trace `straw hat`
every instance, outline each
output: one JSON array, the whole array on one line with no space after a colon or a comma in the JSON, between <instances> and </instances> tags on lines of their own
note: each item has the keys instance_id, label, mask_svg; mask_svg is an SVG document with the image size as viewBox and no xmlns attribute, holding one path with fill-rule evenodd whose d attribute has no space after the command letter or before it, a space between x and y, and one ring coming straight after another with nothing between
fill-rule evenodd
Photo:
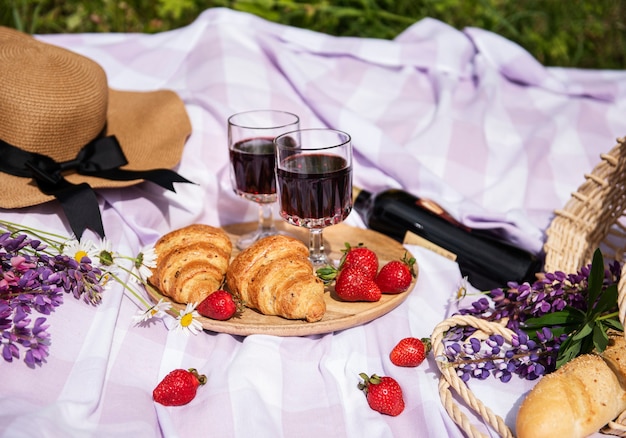
<instances>
[{"instance_id":1,"label":"straw hat","mask_svg":"<svg viewBox=\"0 0 626 438\"><path fill-rule=\"evenodd\" d=\"M67 187L87 184L92 188L124 187L150 180L173 190L172 182L189 182L169 169L179 162L184 144L191 131L191 125L183 103L176 93L168 90L145 92L118 91L109 88L104 70L95 62L74 52L37 40L31 36L10 28L0 26L0 208L17 208L37 205L60 197L46 182L33 176L32 163L25 167L21 164L41 155L49 157L55 166L60 163L60 171L56 173ZM114 156L117 163L113 172L86 171L80 174L73 163L87 144L106 137L117 141L116 145L92 146L90 154L98 150L105 161ZM158 181L167 174L166 179L174 175L171 181ZM100 162L90 167L100 168ZM15 158L13 165L7 157Z\"/></svg>"}]
</instances>

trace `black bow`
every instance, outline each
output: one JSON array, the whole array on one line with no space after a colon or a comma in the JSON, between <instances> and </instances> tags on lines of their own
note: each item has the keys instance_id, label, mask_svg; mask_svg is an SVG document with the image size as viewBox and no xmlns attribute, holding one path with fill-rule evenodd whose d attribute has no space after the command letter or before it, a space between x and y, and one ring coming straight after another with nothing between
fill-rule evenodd
<instances>
[{"instance_id":1,"label":"black bow","mask_svg":"<svg viewBox=\"0 0 626 438\"><path fill-rule=\"evenodd\" d=\"M157 184L164 188L175 192L173 182L192 183L170 169L157 169L138 171L119 169L128 162L115 136L97 137L81 149L74 159L60 163L45 155L25 151L0 140L0 171L16 176L33 178L41 191L45 194L55 196L60 202L75 236L80 239L85 229L89 228L103 237L105 235L97 199L92 189L87 183L75 184L71 183L64 178L63 173L72 170L80 174L99 177L106 179L124 181L143 179Z\"/></svg>"}]
</instances>

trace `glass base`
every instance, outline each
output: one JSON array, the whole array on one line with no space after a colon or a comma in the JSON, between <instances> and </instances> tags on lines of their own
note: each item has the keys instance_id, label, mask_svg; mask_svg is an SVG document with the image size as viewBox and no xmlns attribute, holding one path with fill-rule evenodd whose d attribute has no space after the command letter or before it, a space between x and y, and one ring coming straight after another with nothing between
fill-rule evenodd
<instances>
[{"instance_id":1,"label":"glass base","mask_svg":"<svg viewBox=\"0 0 626 438\"><path fill-rule=\"evenodd\" d=\"M336 267L334 261L326 253L323 236L323 228L309 228L309 258L315 270L327 266L331 266Z\"/></svg>"},{"instance_id":2,"label":"glass base","mask_svg":"<svg viewBox=\"0 0 626 438\"><path fill-rule=\"evenodd\" d=\"M241 250L245 249L257 241L265 237L277 234L279 234L275 226L273 218L273 204L265 202L258 204L259 208L258 213L258 226L255 231L240 236L236 244L237 248Z\"/></svg>"},{"instance_id":3,"label":"glass base","mask_svg":"<svg viewBox=\"0 0 626 438\"><path fill-rule=\"evenodd\" d=\"M315 255L311 255L309 258L314 268L314 270L328 266L331 266L336 267L334 261L325 254L319 254Z\"/></svg>"},{"instance_id":4,"label":"glass base","mask_svg":"<svg viewBox=\"0 0 626 438\"><path fill-rule=\"evenodd\" d=\"M268 230L257 230L240 236L236 243L236 247L240 250L242 250L248 247L262 238L274 235L281 235L288 236L296 238L293 234L286 231L275 229L277 228L272 228Z\"/></svg>"},{"instance_id":5,"label":"glass base","mask_svg":"<svg viewBox=\"0 0 626 438\"><path fill-rule=\"evenodd\" d=\"M276 229L272 227L271 229L260 231L262 230L256 230L253 232L245 234L240 236L236 243L237 248L241 250L245 249L250 246L254 243L263 238L273 235L280 234Z\"/></svg>"}]
</instances>

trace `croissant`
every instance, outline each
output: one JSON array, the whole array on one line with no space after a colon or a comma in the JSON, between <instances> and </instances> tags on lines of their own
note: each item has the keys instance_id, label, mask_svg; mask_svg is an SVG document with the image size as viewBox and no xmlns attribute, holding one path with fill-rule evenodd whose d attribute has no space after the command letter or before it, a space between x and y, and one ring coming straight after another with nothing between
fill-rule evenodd
<instances>
[{"instance_id":1,"label":"croissant","mask_svg":"<svg viewBox=\"0 0 626 438\"><path fill-rule=\"evenodd\" d=\"M282 235L275 235L261 239L238 254L231 263L226 274L226 280L229 290L247 306L255 309L266 315L275 315L290 319L304 319L309 322L320 321L326 310L323 282L317 277L308 258L308 248L300 241L294 238Z\"/></svg>"},{"instance_id":2,"label":"croissant","mask_svg":"<svg viewBox=\"0 0 626 438\"><path fill-rule=\"evenodd\" d=\"M227 233L222 229L202 224L195 224L175 230L164 235L155 243L156 265L148 281L166 296L179 303L199 303L212 292L220 288L223 282L230 259L232 250L232 243Z\"/></svg>"}]
</instances>

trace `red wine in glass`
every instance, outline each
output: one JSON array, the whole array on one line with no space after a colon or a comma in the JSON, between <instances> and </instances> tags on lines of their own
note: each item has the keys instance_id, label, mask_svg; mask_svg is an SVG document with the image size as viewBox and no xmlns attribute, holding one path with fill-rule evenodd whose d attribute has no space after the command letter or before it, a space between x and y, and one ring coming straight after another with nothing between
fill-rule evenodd
<instances>
[{"instance_id":1,"label":"red wine in glass","mask_svg":"<svg viewBox=\"0 0 626 438\"><path fill-rule=\"evenodd\" d=\"M230 159L232 164L234 185L238 194L256 202L273 202L276 200L275 163L275 148L273 142L273 138L263 137L245 139L238 142L230 149Z\"/></svg>"},{"instance_id":2,"label":"red wine in glass","mask_svg":"<svg viewBox=\"0 0 626 438\"><path fill-rule=\"evenodd\" d=\"M352 147L350 134L330 128L314 128L288 132L275 138L277 160L276 165L277 186L280 202L280 214L287 223L308 229L309 241L309 259L315 269L328 265L339 265L326 254L323 236L323 228L342 222L352 210Z\"/></svg>"},{"instance_id":3,"label":"red wine in glass","mask_svg":"<svg viewBox=\"0 0 626 438\"><path fill-rule=\"evenodd\" d=\"M340 223L349 215L352 205L352 169L344 158L340 156L321 153L317 154L294 154L285 159L277 172L280 197L280 214L285 220L293 225L309 228L321 228Z\"/></svg>"},{"instance_id":4,"label":"red wine in glass","mask_svg":"<svg viewBox=\"0 0 626 438\"><path fill-rule=\"evenodd\" d=\"M292 113L270 109L262 109L241 112L231 115L227 120L231 183L235 193L245 199L255 202L258 206L258 215L257 229L250 233L243 234L237 239L236 246L240 249L244 249L260 239L277 233L273 218L273 205L276 201L275 162L275 147L273 142L276 137L299 129L299 117Z\"/></svg>"}]
</instances>

